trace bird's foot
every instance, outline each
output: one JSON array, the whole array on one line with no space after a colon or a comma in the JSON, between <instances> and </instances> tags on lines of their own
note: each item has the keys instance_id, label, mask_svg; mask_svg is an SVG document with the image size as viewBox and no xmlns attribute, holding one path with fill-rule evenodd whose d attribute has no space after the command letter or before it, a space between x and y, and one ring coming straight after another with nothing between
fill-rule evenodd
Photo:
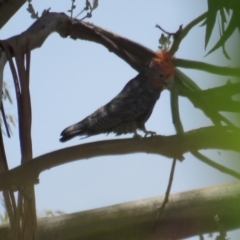
<instances>
[{"instance_id":1,"label":"bird's foot","mask_svg":"<svg viewBox=\"0 0 240 240\"><path fill-rule=\"evenodd\" d=\"M156 136L156 132L152 131L146 131L145 129L144 134L145 132L144 138L146 138L149 134L150 136L151 137Z\"/></svg>"}]
</instances>

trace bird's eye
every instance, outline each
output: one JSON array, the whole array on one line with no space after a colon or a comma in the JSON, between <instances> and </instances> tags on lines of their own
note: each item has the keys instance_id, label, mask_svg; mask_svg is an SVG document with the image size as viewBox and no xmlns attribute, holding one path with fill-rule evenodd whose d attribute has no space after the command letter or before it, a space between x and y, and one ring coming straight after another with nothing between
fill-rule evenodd
<instances>
[{"instance_id":1,"label":"bird's eye","mask_svg":"<svg viewBox=\"0 0 240 240\"><path fill-rule=\"evenodd\" d=\"M164 76L164 74L160 73L159 76L161 78L165 77Z\"/></svg>"}]
</instances>

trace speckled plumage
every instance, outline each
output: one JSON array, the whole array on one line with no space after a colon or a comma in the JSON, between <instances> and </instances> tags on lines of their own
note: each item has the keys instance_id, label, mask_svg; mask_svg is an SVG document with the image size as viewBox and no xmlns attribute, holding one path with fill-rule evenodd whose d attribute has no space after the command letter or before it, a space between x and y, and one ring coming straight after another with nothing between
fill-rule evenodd
<instances>
[{"instance_id":1,"label":"speckled plumage","mask_svg":"<svg viewBox=\"0 0 240 240\"><path fill-rule=\"evenodd\" d=\"M60 141L64 142L76 136L90 136L102 133L108 133L112 132L118 135L129 133L134 133L136 136L136 130L140 129L146 133L154 134L145 130L145 123L150 116L157 100L158 100L161 92L169 82L167 80L172 76L167 75L156 62L152 60L137 76L128 82L120 93L108 103L100 108L90 115L81 121L69 127L62 131Z\"/></svg>"}]
</instances>

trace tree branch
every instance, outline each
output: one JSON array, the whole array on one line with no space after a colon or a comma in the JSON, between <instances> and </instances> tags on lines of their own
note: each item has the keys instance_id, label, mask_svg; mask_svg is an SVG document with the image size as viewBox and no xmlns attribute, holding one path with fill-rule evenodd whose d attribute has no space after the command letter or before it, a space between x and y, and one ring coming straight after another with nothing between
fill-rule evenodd
<instances>
[{"instance_id":1,"label":"tree branch","mask_svg":"<svg viewBox=\"0 0 240 240\"><path fill-rule=\"evenodd\" d=\"M240 131L233 131L226 127L206 127L199 129L190 131L180 135L164 136L159 135L154 137L139 139L132 138L128 139L109 140L82 144L70 147L45 154L11 170L0 174L0 190L12 188L16 189L21 185L26 185L37 182L38 176L41 172L60 165L74 161L84 159L89 159L95 157L102 156L128 154L137 152L159 154L169 158L176 158L181 160L184 153L202 149L218 149L231 150L240 152L240 143L239 139Z\"/></svg>"},{"instance_id":2,"label":"tree branch","mask_svg":"<svg viewBox=\"0 0 240 240\"><path fill-rule=\"evenodd\" d=\"M170 200L160 220L155 218L158 211L158 206L162 204L164 197L157 197L125 203L107 207L90 210L71 214L67 214L55 217L38 219L39 233L39 240L50 240L54 239L63 240L83 239L88 240L97 240L101 239L110 240L128 240L136 239L140 240L147 239L152 240L179 239L183 239L201 234L215 232L219 231L219 226L214 220L214 216L218 215L221 223L227 230L232 230L240 227L240 182L223 185L174 194L170 195ZM12 240L9 225L5 224L0 227L0 238L6 240ZM157 220L157 227L154 232L153 230Z\"/></svg>"},{"instance_id":3,"label":"tree branch","mask_svg":"<svg viewBox=\"0 0 240 240\"><path fill-rule=\"evenodd\" d=\"M174 41L171 47L170 52L173 54L177 51L181 42L189 32L192 28L202 21L207 17L207 13L209 12L205 12L205 13L201 15L192 21L187 25L184 28L180 29L179 27L179 32L178 30L174 37Z\"/></svg>"},{"instance_id":4,"label":"tree branch","mask_svg":"<svg viewBox=\"0 0 240 240\"><path fill-rule=\"evenodd\" d=\"M0 4L0 28L2 28L10 19L20 8L26 1L27 0L2 0Z\"/></svg>"},{"instance_id":5,"label":"tree branch","mask_svg":"<svg viewBox=\"0 0 240 240\"><path fill-rule=\"evenodd\" d=\"M78 21L74 21L71 27L69 34L73 39L79 39L92 41L100 44L106 47L109 51L114 53L125 61L132 67L137 71L140 71L144 67L145 63L155 55L155 52L147 48L140 44L123 37L92 24Z\"/></svg>"},{"instance_id":6,"label":"tree branch","mask_svg":"<svg viewBox=\"0 0 240 240\"><path fill-rule=\"evenodd\" d=\"M177 86L174 81L174 84L172 88L170 90L171 108L172 119L175 129L178 134L180 134L184 132L184 130L180 117L179 109L178 98L179 100L178 86Z\"/></svg>"},{"instance_id":7,"label":"tree branch","mask_svg":"<svg viewBox=\"0 0 240 240\"><path fill-rule=\"evenodd\" d=\"M201 70L207 72L224 76L240 76L240 68L234 68L230 67L218 66L202 62L197 61L174 58L173 61L175 66L186 68Z\"/></svg>"},{"instance_id":8,"label":"tree branch","mask_svg":"<svg viewBox=\"0 0 240 240\"><path fill-rule=\"evenodd\" d=\"M191 152L193 155L194 156L201 161L212 167L213 167L221 172L225 173L236 178L240 180L240 173L238 172L223 166L224 165L221 165L213 161L207 157L197 151L191 151Z\"/></svg>"},{"instance_id":9,"label":"tree branch","mask_svg":"<svg viewBox=\"0 0 240 240\"><path fill-rule=\"evenodd\" d=\"M173 159L173 161L170 174L169 179L168 185L167 188L164 199L160 208L159 207L159 211L157 217L157 218L161 218L164 212L164 210L166 206L166 205L169 201L169 197L172 184L174 175L174 172L176 164L177 159Z\"/></svg>"}]
</instances>

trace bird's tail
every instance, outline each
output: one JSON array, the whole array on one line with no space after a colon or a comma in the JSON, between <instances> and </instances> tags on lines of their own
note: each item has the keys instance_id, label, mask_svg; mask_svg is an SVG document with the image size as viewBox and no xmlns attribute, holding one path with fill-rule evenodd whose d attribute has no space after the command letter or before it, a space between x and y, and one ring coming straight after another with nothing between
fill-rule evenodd
<instances>
[{"instance_id":1,"label":"bird's tail","mask_svg":"<svg viewBox=\"0 0 240 240\"><path fill-rule=\"evenodd\" d=\"M67 141L77 136L84 135L86 135L86 131L85 124L82 122L78 122L80 123L77 123L68 127L61 132L61 136L60 141L63 142Z\"/></svg>"}]
</instances>

